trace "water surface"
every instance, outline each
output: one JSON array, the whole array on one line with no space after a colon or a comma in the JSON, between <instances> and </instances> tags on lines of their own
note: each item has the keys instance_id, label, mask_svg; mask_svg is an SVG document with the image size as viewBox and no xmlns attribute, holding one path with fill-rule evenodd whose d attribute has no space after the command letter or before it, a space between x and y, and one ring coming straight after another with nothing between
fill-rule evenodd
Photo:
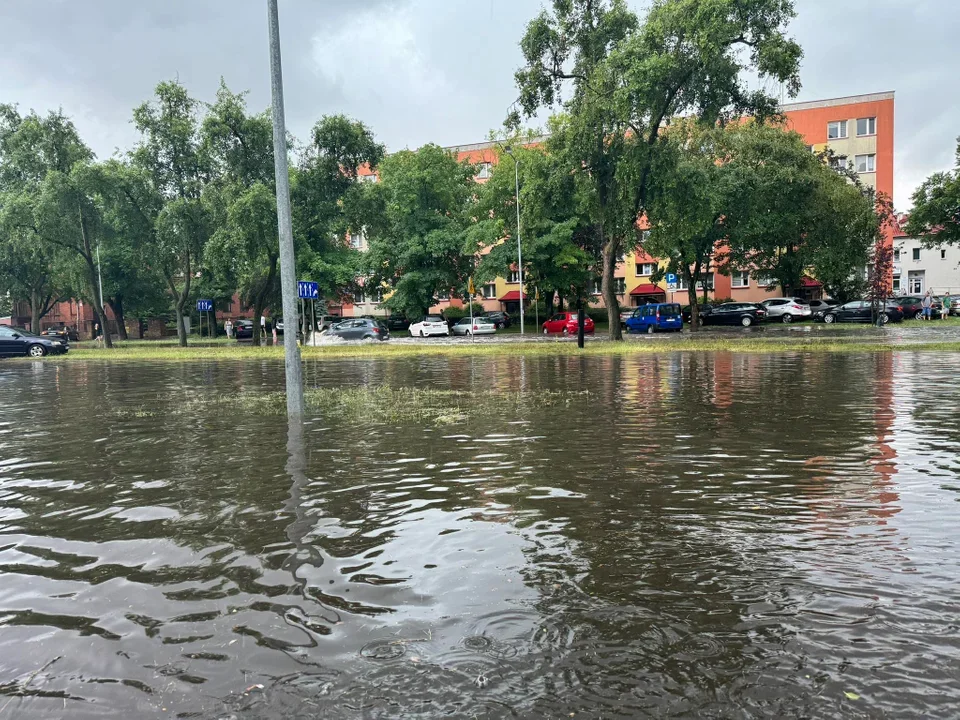
<instances>
[{"instance_id":1,"label":"water surface","mask_svg":"<svg viewBox=\"0 0 960 720\"><path fill-rule=\"evenodd\" d=\"M357 414L314 407L301 432L267 410L284 377L280 363L161 364L5 363L0 367L0 718L171 718L948 717L960 714L959 544L960 398L955 357L903 352L854 355L665 354L657 357L436 358L310 363L305 376L312 387L384 386L473 392L513 398L501 413L465 406L441 420L397 420L392 408Z\"/></svg>"}]
</instances>

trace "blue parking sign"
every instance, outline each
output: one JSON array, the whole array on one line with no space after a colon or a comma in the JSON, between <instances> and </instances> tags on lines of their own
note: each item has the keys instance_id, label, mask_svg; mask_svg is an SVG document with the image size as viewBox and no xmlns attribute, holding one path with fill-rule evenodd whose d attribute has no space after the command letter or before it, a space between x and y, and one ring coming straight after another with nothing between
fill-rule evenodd
<instances>
[{"instance_id":1,"label":"blue parking sign","mask_svg":"<svg viewBox=\"0 0 960 720\"><path fill-rule=\"evenodd\" d=\"M213 310L213 301L208 299L202 299L197 301L197 312L209 312Z\"/></svg>"},{"instance_id":2,"label":"blue parking sign","mask_svg":"<svg viewBox=\"0 0 960 720\"><path fill-rule=\"evenodd\" d=\"M677 275L673 273L667 273L665 277L667 284L677 284Z\"/></svg>"},{"instance_id":3,"label":"blue parking sign","mask_svg":"<svg viewBox=\"0 0 960 720\"><path fill-rule=\"evenodd\" d=\"M319 296L318 282L306 281L298 281L298 298L303 299L317 299Z\"/></svg>"}]
</instances>

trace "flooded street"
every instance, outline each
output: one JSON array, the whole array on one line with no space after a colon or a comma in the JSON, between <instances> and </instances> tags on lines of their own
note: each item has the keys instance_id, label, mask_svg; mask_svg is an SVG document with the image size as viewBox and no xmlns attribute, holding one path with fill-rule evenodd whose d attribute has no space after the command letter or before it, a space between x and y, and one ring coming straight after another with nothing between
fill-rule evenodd
<instances>
[{"instance_id":1,"label":"flooded street","mask_svg":"<svg viewBox=\"0 0 960 720\"><path fill-rule=\"evenodd\" d=\"M437 357L307 362L304 376L311 388L405 388L450 392L451 412L420 415L394 406L397 394L371 393L368 406L315 402L301 433L271 410L284 377L280 363L139 364L8 362L0 369L0 718L283 718L948 717L960 714L960 532L960 387L956 355L901 352L869 354L672 354L614 357ZM492 409L479 406L496 396L506 399Z\"/></svg>"}]
</instances>

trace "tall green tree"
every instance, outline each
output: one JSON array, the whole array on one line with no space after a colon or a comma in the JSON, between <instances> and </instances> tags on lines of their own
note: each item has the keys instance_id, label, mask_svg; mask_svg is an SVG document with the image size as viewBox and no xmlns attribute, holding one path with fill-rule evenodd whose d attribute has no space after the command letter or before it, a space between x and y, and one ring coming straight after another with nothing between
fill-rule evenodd
<instances>
[{"instance_id":1,"label":"tall green tree","mask_svg":"<svg viewBox=\"0 0 960 720\"><path fill-rule=\"evenodd\" d=\"M198 104L178 82L162 82L157 85L155 101L144 103L133 111L134 124L142 138L131 153L132 164L147 173L162 203L151 220L152 230L153 265L161 273L169 293L176 321L179 344L186 347L187 335L183 319L188 310L192 284L212 232L211 219L202 198L203 188L212 177L208 156L202 152Z\"/></svg>"},{"instance_id":2,"label":"tall green tree","mask_svg":"<svg viewBox=\"0 0 960 720\"><path fill-rule=\"evenodd\" d=\"M571 119L559 146L571 171L584 174L592 188L592 213L603 249L603 296L608 310L611 338L621 339L613 269L626 246L635 241L637 220L645 210L655 158L660 149L662 130L671 119L680 115L695 116L708 124L745 113L763 118L776 113L776 98L761 91L751 89L745 76L752 72L764 80L783 82L792 97L798 90L799 46L785 35L785 27L794 14L791 0L655 0L642 23L623 0L553 0L552 7L530 22L521 43L525 64L515 75L520 91L519 108L507 121L518 124L521 112L529 116L543 109L563 105ZM569 100L562 100L569 83Z\"/></svg>"},{"instance_id":3,"label":"tall green tree","mask_svg":"<svg viewBox=\"0 0 960 720\"><path fill-rule=\"evenodd\" d=\"M912 196L913 207L910 213L906 229L911 235L922 238L930 246L946 244L960 244L960 139L959 137L956 153L956 165L953 170L937 172L925 180L914 192Z\"/></svg>"},{"instance_id":4,"label":"tall green tree","mask_svg":"<svg viewBox=\"0 0 960 720\"><path fill-rule=\"evenodd\" d=\"M467 162L460 162L447 150L431 144L414 151L405 150L386 157L380 165L380 182L368 186L369 193L367 234L369 245L364 261L368 283L374 287L387 286L393 292L383 305L393 311L411 317L422 315L443 296L462 295L466 280L473 267L473 253L465 251L468 230L476 223L477 168Z\"/></svg>"}]
</instances>

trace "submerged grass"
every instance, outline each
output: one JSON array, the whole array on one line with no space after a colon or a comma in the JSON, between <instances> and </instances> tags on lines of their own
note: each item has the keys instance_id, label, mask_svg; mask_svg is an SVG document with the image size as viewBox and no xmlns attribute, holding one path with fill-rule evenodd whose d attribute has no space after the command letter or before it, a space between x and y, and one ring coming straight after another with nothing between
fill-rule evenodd
<instances>
[{"instance_id":1,"label":"submerged grass","mask_svg":"<svg viewBox=\"0 0 960 720\"><path fill-rule=\"evenodd\" d=\"M666 338L630 340L621 343L599 340L591 341L580 351L574 341L488 342L447 344L415 343L356 343L302 348L304 360L332 360L348 358L402 358L432 356L472 356L488 357L590 355L600 356L689 352L774 353L788 351L820 353L873 352L900 350L927 352L960 352L960 340L905 341L884 336L844 335L830 333L828 337L787 337L755 338L750 336L706 337L688 335ZM74 347L67 356L49 356L46 361L66 363L83 360L122 362L171 362L283 360L283 348L230 344L181 347L174 345L145 342L117 343L114 349Z\"/></svg>"}]
</instances>

